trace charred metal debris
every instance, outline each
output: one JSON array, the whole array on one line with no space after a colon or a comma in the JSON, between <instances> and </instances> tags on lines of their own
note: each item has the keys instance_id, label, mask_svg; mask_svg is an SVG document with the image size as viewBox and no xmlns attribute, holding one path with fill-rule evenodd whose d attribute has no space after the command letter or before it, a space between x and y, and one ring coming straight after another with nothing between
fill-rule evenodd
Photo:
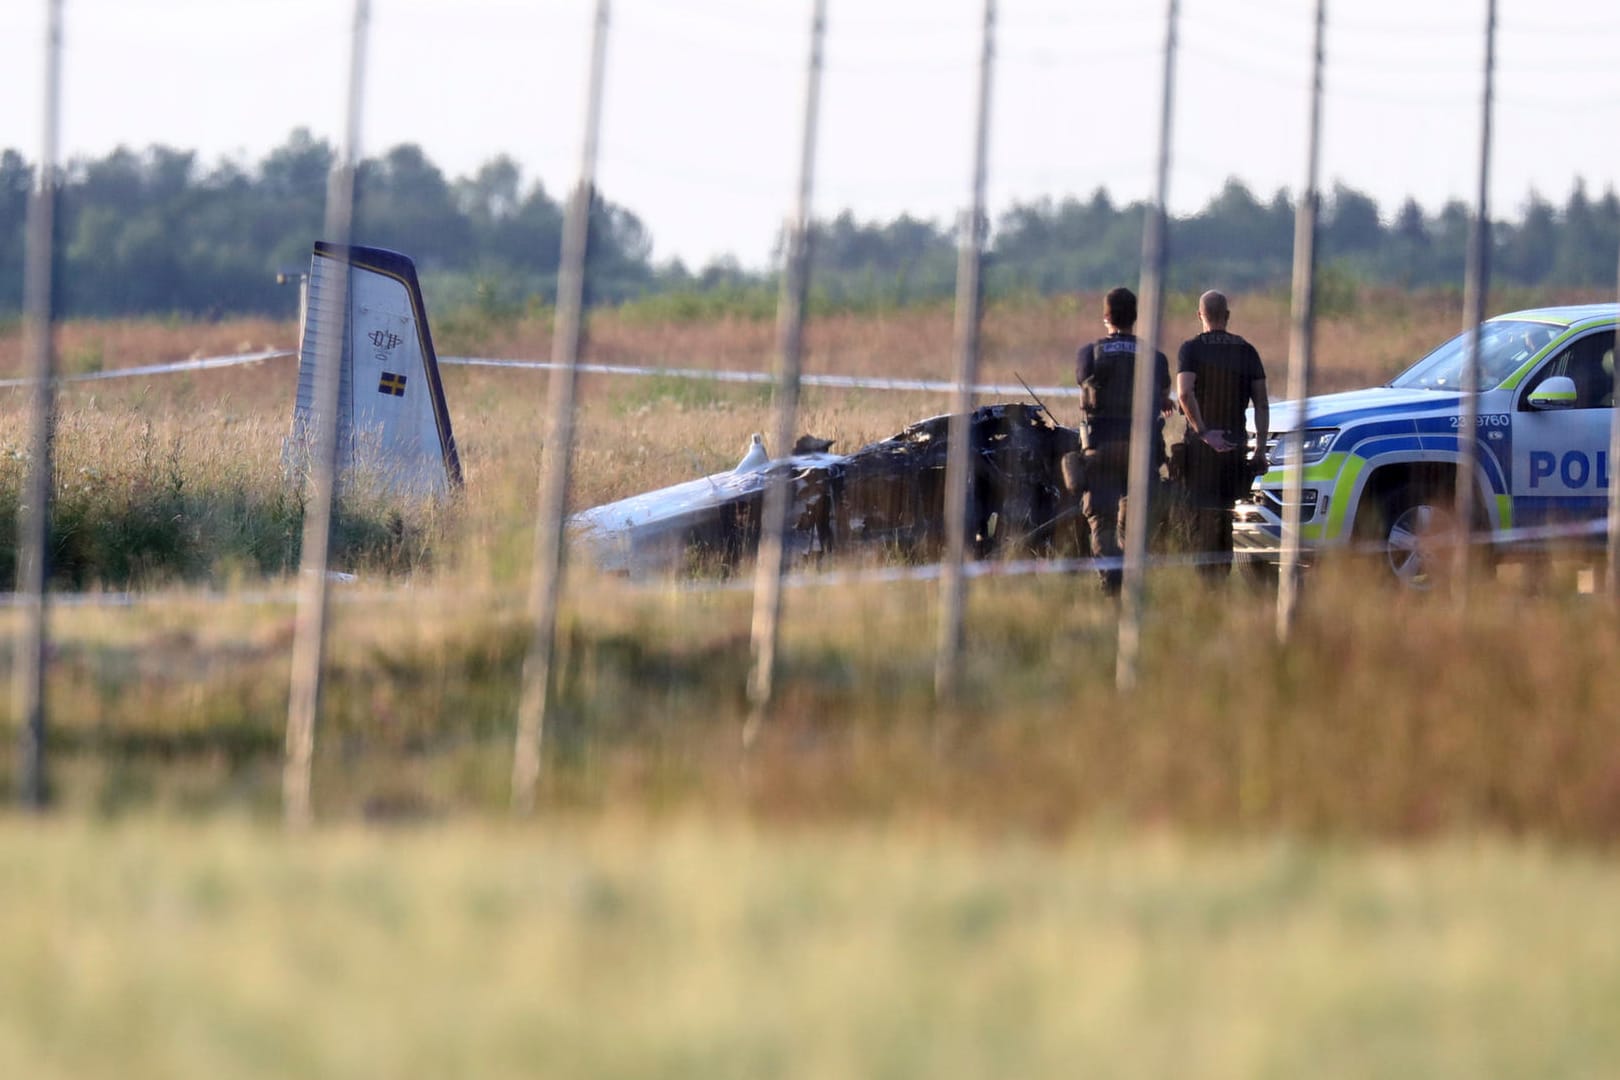
<instances>
[{"instance_id":1,"label":"charred metal debris","mask_svg":"<svg viewBox=\"0 0 1620 1080\"><path fill-rule=\"evenodd\" d=\"M727 572L754 556L758 546L763 495L771 480L786 471L793 486L785 548L800 563L865 551L900 560L923 561L938 558L944 548L945 479L950 416L931 417L847 455L829 453L830 442L801 437L793 455L761 462L752 454L738 468L583 511L569 520L574 541L604 570L636 575L685 570ZM1059 527L1077 514L1076 499L1064 488L1063 457L1080 449L1077 430L1059 425L1037 404L1005 403L982 406L971 413L972 477L969 513L970 549L975 558L1073 552L1075 529Z\"/></svg>"}]
</instances>

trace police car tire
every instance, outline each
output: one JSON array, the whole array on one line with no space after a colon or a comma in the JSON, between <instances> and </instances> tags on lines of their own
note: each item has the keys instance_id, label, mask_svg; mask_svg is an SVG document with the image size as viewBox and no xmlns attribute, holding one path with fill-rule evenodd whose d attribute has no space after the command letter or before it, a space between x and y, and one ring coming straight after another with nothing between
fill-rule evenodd
<instances>
[{"instance_id":1,"label":"police car tire","mask_svg":"<svg viewBox=\"0 0 1620 1080\"><path fill-rule=\"evenodd\" d=\"M1372 513L1358 516L1358 533L1374 544L1376 565L1399 585L1417 590L1427 590L1444 580L1450 566L1450 545L1436 540L1455 528L1450 494L1426 485L1404 484L1386 494Z\"/></svg>"}]
</instances>

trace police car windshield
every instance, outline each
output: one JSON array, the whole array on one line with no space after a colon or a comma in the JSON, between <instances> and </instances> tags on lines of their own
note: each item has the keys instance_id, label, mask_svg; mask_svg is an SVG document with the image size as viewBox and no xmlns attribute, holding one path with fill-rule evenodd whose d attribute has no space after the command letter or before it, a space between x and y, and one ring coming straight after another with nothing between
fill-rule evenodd
<instances>
[{"instance_id":1,"label":"police car windshield","mask_svg":"<svg viewBox=\"0 0 1620 1080\"><path fill-rule=\"evenodd\" d=\"M1511 320L1493 320L1481 326L1479 384L1481 390L1494 389L1560 333L1561 328L1543 323ZM1461 390L1470 332L1464 331L1429 354L1390 382L1390 387L1454 392Z\"/></svg>"}]
</instances>

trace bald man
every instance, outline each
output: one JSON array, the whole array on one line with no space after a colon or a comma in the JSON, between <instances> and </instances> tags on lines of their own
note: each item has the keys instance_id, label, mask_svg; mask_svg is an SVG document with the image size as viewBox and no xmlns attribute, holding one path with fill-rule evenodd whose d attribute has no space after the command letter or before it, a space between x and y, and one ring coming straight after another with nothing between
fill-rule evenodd
<instances>
[{"instance_id":1,"label":"bald man","mask_svg":"<svg viewBox=\"0 0 1620 1080\"><path fill-rule=\"evenodd\" d=\"M1222 556L1199 566L1207 580L1221 580L1229 571L1233 546L1232 509L1237 498L1252 485L1253 476L1266 468L1265 448L1269 426L1269 406L1264 368L1256 349L1243 338L1227 331L1230 309L1226 295L1211 289L1200 296L1199 317L1204 331L1180 346L1175 389L1187 424L1184 440L1184 479L1191 510L1191 548L1196 552ZM1252 458L1247 450L1248 438L1245 411L1252 404L1258 441Z\"/></svg>"}]
</instances>

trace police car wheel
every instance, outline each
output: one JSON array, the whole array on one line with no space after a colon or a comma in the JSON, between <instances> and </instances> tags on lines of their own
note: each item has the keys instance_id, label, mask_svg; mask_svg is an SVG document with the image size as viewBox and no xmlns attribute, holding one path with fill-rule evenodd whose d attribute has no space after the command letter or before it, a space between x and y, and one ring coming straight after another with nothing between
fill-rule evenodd
<instances>
[{"instance_id":1,"label":"police car wheel","mask_svg":"<svg viewBox=\"0 0 1620 1080\"><path fill-rule=\"evenodd\" d=\"M1419 590L1429 589L1443 579L1450 567L1454 545L1458 538L1454 515L1444 497L1435 492L1404 487L1393 492L1385 501L1382 518L1385 523L1382 533L1383 562L1395 580L1401 585Z\"/></svg>"}]
</instances>

